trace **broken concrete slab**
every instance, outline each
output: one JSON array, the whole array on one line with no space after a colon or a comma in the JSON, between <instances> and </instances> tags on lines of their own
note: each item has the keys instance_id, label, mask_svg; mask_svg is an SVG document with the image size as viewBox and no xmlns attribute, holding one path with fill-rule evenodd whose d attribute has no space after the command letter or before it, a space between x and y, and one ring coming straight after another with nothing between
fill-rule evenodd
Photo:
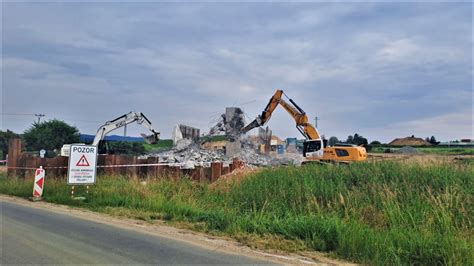
<instances>
[{"instance_id":1,"label":"broken concrete slab","mask_svg":"<svg viewBox=\"0 0 474 266\"><path fill-rule=\"evenodd\" d=\"M230 141L234 141L240 138L242 129L245 125L245 116L241 108L237 107L227 107L225 113L221 115L219 119L216 123L210 130L208 135L226 135Z\"/></svg>"},{"instance_id":2,"label":"broken concrete slab","mask_svg":"<svg viewBox=\"0 0 474 266\"><path fill-rule=\"evenodd\" d=\"M228 141L226 144L225 149L225 153L226 157L231 158L238 157L242 150L242 143L239 141L233 141L235 142Z\"/></svg>"},{"instance_id":3,"label":"broken concrete slab","mask_svg":"<svg viewBox=\"0 0 474 266\"><path fill-rule=\"evenodd\" d=\"M241 131L242 129L245 125L245 116L241 108L235 107L228 107L226 108L225 119L225 126L226 134L232 137L237 138L241 135Z\"/></svg>"}]
</instances>

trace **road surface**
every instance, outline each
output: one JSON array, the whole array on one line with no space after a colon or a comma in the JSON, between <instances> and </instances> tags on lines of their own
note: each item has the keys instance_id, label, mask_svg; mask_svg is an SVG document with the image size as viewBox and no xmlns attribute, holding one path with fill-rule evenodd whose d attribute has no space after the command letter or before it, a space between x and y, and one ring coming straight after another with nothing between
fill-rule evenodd
<instances>
[{"instance_id":1,"label":"road surface","mask_svg":"<svg viewBox=\"0 0 474 266\"><path fill-rule=\"evenodd\" d=\"M230 254L206 249L187 243L113 226L82 219L65 214L29 207L6 201L0 200L0 230L1 237L0 264L129 264L206 264L268 264L268 261Z\"/></svg>"}]
</instances>

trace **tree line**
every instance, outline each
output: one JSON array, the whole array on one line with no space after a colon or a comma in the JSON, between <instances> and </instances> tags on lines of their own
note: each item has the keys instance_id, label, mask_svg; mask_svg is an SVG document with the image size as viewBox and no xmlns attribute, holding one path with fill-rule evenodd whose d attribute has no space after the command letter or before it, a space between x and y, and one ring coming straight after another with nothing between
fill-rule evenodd
<instances>
[{"instance_id":1,"label":"tree line","mask_svg":"<svg viewBox=\"0 0 474 266\"><path fill-rule=\"evenodd\" d=\"M365 138L357 133L353 134L355 135L349 135L345 141L343 140L339 140L337 137L333 136L328 139L328 144L329 146L333 146L338 143L351 144L353 144L359 146L363 146L367 149L368 148L370 148L367 138ZM380 142L377 141L375 142L380 144Z\"/></svg>"},{"instance_id":2,"label":"tree line","mask_svg":"<svg viewBox=\"0 0 474 266\"><path fill-rule=\"evenodd\" d=\"M26 130L21 135L10 130L2 131L0 129L0 159L5 159L8 152L8 148L9 140L15 138L20 138L23 140L24 150L32 152L43 149L47 151L47 157L53 157L59 154L61 148L64 144L79 143L81 142L79 130L76 127L72 126L61 120L54 119L49 121L35 122ZM145 153L145 148L142 142L134 143L119 141L110 143L102 142L99 148L107 150L107 153L114 154L114 153L121 154L137 155Z\"/></svg>"}]
</instances>

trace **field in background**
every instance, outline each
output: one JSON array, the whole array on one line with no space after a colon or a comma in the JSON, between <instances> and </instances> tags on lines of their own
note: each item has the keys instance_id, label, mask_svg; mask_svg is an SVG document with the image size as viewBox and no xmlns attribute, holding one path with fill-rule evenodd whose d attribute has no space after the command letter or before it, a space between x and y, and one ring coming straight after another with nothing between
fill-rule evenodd
<instances>
[{"instance_id":1,"label":"field in background","mask_svg":"<svg viewBox=\"0 0 474 266\"><path fill-rule=\"evenodd\" d=\"M99 177L97 185L93 188L91 197L85 202L70 200L68 186L62 181L45 180L45 201L78 206L117 215L123 215L149 221L159 219L186 224L195 230L231 236L249 246L298 252L309 251L321 251L356 262L375 264L423 264L432 265L445 264L474 265L474 228L474 192L473 165L469 162L425 164L386 161L374 163L362 163L347 165L308 165L300 168L288 167L268 169L253 173L237 182L227 179L212 185L206 185L194 183L185 178L177 181L150 180L146 183L134 182L118 177ZM26 197L30 196L32 189L32 180L7 180L4 174L0 174L0 193Z\"/></svg>"},{"instance_id":2,"label":"field in background","mask_svg":"<svg viewBox=\"0 0 474 266\"><path fill-rule=\"evenodd\" d=\"M448 147L442 146L444 147L415 147L416 151L421 154L426 154L447 155L474 155L474 147ZM379 146L375 146L377 147L373 147L370 151L372 153L383 153L388 149L392 151L390 152L397 152L401 147Z\"/></svg>"}]
</instances>

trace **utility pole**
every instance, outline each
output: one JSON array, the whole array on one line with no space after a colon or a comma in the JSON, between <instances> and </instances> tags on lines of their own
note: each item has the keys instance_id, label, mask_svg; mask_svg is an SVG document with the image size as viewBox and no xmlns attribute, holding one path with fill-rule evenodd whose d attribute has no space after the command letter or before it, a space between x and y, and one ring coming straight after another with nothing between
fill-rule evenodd
<instances>
[{"instance_id":1,"label":"utility pole","mask_svg":"<svg viewBox=\"0 0 474 266\"><path fill-rule=\"evenodd\" d=\"M125 124L124 127L124 137L128 136L127 135L127 124Z\"/></svg>"},{"instance_id":2,"label":"utility pole","mask_svg":"<svg viewBox=\"0 0 474 266\"><path fill-rule=\"evenodd\" d=\"M46 115L44 114L34 114L38 119L38 125L41 121L41 117L44 117Z\"/></svg>"},{"instance_id":3,"label":"utility pole","mask_svg":"<svg viewBox=\"0 0 474 266\"><path fill-rule=\"evenodd\" d=\"M316 115L315 120L315 128L318 128L318 121L319 119Z\"/></svg>"}]
</instances>

